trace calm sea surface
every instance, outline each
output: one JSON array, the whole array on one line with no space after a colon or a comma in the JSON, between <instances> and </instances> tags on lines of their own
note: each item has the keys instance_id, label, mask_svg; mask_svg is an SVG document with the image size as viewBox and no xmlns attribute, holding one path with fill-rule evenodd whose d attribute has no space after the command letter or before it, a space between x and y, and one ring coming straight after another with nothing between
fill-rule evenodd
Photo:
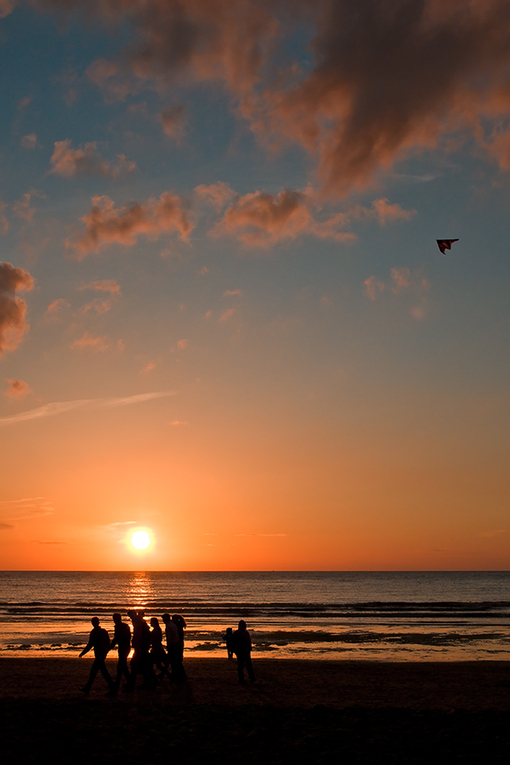
<instances>
[{"instance_id":1,"label":"calm sea surface","mask_svg":"<svg viewBox=\"0 0 510 765\"><path fill-rule=\"evenodd\" d=\"M0 572L0 653L4 655L76 655L87 641L91 617L97 615L112 635L112 613L133 607L144 608L147 620L168 611L181 613L187 621L186 656L225 656L224 631L229 626L235 627L241 617L247 622L254 645L254 654L281 658L368 659L396 661L510 659L510 572L249 572Z\"/></svg>"}]
</instances>

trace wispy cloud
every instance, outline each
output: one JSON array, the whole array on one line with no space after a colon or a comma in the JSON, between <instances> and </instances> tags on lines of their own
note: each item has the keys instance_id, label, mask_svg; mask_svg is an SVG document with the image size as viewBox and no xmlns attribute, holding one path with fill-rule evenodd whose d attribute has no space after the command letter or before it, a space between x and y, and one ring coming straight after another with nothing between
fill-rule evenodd
<instances>
[{"instance_id":1,"label":"wispy cloud","mask_svg":"<svg viewBox=\"0 0 510 765\"><path fill-rule=\"evenodd\" d=\"M365 293L374 302L385 290L395 295L398 295L406 291L410 291L414 303L409 309L411 314L415 320L420 321L425 318L427 305L427 296L430 286L428 279L418 272L412 273L410 269L406 267L391 269L391 280L388 284L372 275L364 281Z\"/></svg>"},{"instance_id":2,"label":"wispy cloud","mask_svg":"<svg viewBox=\"0 0 510 765\"><path fill-rule=\"evenodd\" d=\"M3 521L18 521L18 520L49 516L54 513L54 507L52 502L44 497L30 497L13 500L0 500L0 511Z\"/></svg>"},{"instance_id":3,"label":"wispy cloud","mask_svg":"<svg viewBox=\"0 0 510 765\"><path fill-rule=\"evenodd\" d=\"M70 346L71 349L80 349L87 348L97 352L105 352L109 347L106 336L93 336L88 332L86 331L81 338L74 341Z\"/></svg>"},{"instance_id":4,"label":"wispy cloud","mask_svg":"<svg viewBox=\"0 0 510 765\"><path fill-rule=\"evenodd\" d=\"M84 284L77 288L81 291L90 289L102 292L106 292L112 294L120 294L121 290L120 286L115 280L111 279L106 279L102 280L97 280Z\"/></svg>"},{"instance_id":5,"label":"wispy cloud","mask_svg":"<svg viewBox=\"0 0 510 765\"><path fill-rule=\"evenodd\" d=\"M234 536L238 537L287 537L286 533L239 533Z\"/></svg>"},{"instance_id":6,"label":"wispy cloud","mask_svg":"<svg viewBox=\"0 0 510 765\"><path fill-rule=\"evenodd\" d=\"M83 544L82 542L66 540L64 539L51 539L45 540L33 539L30 541L34 544L45 545L55 545L59 546L64 545L76 545Z\"/></svg>"},{"instance_id":7,"label":"wispy cloud","mask_svg":"<svg viewBox=\"0 0 510 765\"><path fill-rule=\"evenodd\" d=\"M38 145L37 135L35 133L31 133L22 137L21 141L21 145L23 149L31 150L35 149Z\"/></svg>"},{"instance_id":8,"label":"wispy cloud","mask_svg":"<svg viewBox=\"0 0 510 765\"><path fill-rule=\"evenodd\" d=\"M70 308L70 303L63 298L58 298L51 303L46 310L44 317L48 321L57 321L65 310Z\"/></svg>"},{"instance_id":9,"label":"wispy cloud","mask_svg":"<svg viewBox=\"0 0 510 765\"><path fill-rule=\"evenodd\" d=\"M25 421L49 417L77 409L87 407L92 409L111 408L131 405L170 396L176 395L178 391L160 391L129 396L94 399L83 399L49 403L37 408L26 411L18 414L0 418L0 425L5 425Z\"/></svg>"},{"instance_id":10,"label":"wispy cloud","mask_svg":"<svg viewBox=\"0 0 510 765\"><path fill-rule=\"evenodd\" d=\"M496 530L491 530L485 531L480 534L481 537L486 538L493 538L498 537L501 535L508 533L506 529L494 529Z\"/></svg>"},{"instance_id":11,"label":"wispy cloud","mask_svg":"<svg viewBox=\"0 0 510 765\"><path fill-rule=\"evenodd\" d=\"M163 110L160 116L164 132L170 137L179 143L182 139L185 131L186 125L184 116L185 112L183 105L179 105Z\"/></svg>"}]
</instances>

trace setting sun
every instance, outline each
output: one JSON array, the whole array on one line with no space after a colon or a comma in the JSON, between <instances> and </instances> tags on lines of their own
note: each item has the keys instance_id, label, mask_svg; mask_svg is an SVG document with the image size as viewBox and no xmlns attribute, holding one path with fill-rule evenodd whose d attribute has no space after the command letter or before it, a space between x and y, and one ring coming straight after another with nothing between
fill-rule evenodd
<instances>
[{"instance_id":1,"label":"setting sun","mask_svg":"<svg viewBox=\"0 0 510 765\"><path fill-rule=\"evenodd\" d=\"M151 545L151 538L149 533L145 530L137 530L131 534L130 543L135 549L140 551L145 550Z\"/></svg>"}]
</instances>

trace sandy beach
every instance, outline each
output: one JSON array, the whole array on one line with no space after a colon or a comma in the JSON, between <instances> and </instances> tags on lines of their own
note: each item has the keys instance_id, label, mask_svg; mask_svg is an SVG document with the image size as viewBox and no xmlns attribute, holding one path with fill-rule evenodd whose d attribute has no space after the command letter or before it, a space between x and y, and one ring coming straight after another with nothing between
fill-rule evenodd
<instances>
[{"instance_id":1,"label":"sandy beach","mask_svg":"<svg viewBox=\"0 0 510 765\"><path fill-rule=\"evenodd\" d=\"M0 663L1 682L2 760L7 763L40 763L42 757L50 763L132 763L205 762L284 763L288 762L417 763L448 761L462 763L507 762L510 754L510 664L501 662L437 663L392 663L254 659L257 683L239 686L234 662L223 659L191 659L186 662L189 681L179 687L164 680L155 691L141 690L108 698L104 681L99 675L87 699L78 690L87 678L92 658L26 659L1 658ZM112 673L116 662L109 660Z\"/></svg>"}]
</instances>

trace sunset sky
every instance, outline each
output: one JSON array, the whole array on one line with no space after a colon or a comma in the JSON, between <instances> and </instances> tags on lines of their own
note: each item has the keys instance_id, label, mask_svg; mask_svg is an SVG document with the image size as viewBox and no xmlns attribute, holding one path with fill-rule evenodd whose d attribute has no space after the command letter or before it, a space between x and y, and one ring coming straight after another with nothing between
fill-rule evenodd
<instances>
[{"instance_id":1,"label":"sunset sky","mask_svg":"<svg viewBox=\"0 0 510 765\"><path fill-rule=\"evenodd\" d=\"M5 569L289 570L510 569L510 245L510 6L507 0L59 0L0 0L1 111L0 116L0 568ZM127 541L134 530L148 530L152 544L138 552ZM459 238L444 256L435 243L437 238Z\"/></svg>"}]
</instances>

